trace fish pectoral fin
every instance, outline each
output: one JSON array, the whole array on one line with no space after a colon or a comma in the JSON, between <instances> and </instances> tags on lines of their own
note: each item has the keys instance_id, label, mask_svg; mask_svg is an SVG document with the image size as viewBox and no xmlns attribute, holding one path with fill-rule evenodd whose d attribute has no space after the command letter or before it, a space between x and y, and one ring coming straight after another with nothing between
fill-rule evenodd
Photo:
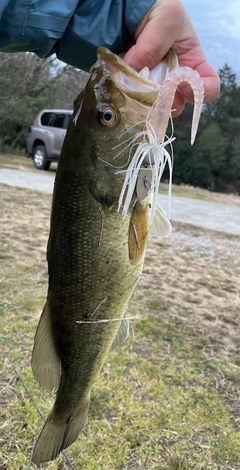
<instances>
[{"instance_id":1,"label":"fish pectoral fin","mask_svg":"<svg viewBox=\"0 0 240 470\"><path fill-rule=\"evenodd\" d=\"M129 254L129 258L131 263L135 264L139 262L143 257L145 250L148 238L149 222L149 208L148 204L144 205L137 202L134 207L132 215L129 226L128 242Z\"/></svg>"},{"instance_id":2,"label":"fish pectoral fin","mask_svg":"<svg viewBox=\"0 0 240 470\"><path fill-rule=\"evenodd\" d=\"M55 414L54 407L49 415L38 438L33 452L32 461L35 465L39 466L41 463L53 460L58 456L61 451L71 445L76 440L84 425L87 417L90 398L89 396L86 401L82 404L74 414L67 419L59 417L59 411Z\"/></svg>"},{"instance_id":3,"label":"fish pectoral fin","mask_svg":"<svg viewBox=\"0 0 240 470\"><path fill-rule=\"evenodd\" d=\"M61 373L61 361L55 349L54 342L51 329L50 310L48 302L47 302L43 310L37 329L35 337L32 358L32 368L35 379L41 387L51 391L55 390L56 391L59 385Z\"/></svg>"},{"instance_id":4,"label":"fish pectoral fin","mask_svg":"<svg viewBox=\"0 0 240 470\"><path fill-rule=\"evenodd\" d=\"M157 204L156 208L156 212L153 220L150 226L149 237L156 237L160 238L169 236L169 235L172 231L172 227L170 222L166 214L163 209L159 206Z\"/></svg>"},{"instance_id":5,"label":"fish pectoral fin","mask_svg":"<svg viewBox=\"0 0 240 470\"><path fill-rule=\"evenodd\" d=\"M121 322L121 323L115 337L111 346L109 352L111 352L121 345L128 337L129 335L129 331L130 327L128 318L124 318ZM127 313L126 311L125 316L126 317Z\"/></svg>"}]
</instances>

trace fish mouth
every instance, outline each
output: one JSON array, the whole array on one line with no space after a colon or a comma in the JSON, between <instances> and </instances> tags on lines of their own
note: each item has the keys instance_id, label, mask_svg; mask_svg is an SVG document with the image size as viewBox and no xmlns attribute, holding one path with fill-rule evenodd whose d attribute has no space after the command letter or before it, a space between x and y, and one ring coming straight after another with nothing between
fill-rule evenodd
<instances>
[{"instance_id":1,"label":"fish mouth","mask_svg":"<svg viewBox=\"0 0 240 470\"><path fill-rule=\"evenodd\" d=\"M147 106L153 106L160 88L160 85L145 77L142 74L135 71L118 56L113 53L106 48L102 47L97 50L97 61L93 66L90 72L94 70L95 67L101 66L103 73L110 76L115 86L129 97Z\"/></svg>"}]
</instances>

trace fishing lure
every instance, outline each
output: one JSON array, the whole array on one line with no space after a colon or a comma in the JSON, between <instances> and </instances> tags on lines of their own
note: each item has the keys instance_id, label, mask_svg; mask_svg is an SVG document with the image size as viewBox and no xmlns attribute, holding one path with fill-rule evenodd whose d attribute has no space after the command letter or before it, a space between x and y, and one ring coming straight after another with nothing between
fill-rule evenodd
<instances>
[{"instance_id":1,"label":"fishing lure","mask_svg":"<svg viewBox=\"0 0 240 470\"><path fill-rule=\"evenodd\" d=\"M144 198L139 194L138 187L144 187L144 177L145 179L145 192L143 191L143 195L147 196L152 190L153 195L151 203L152 207L150 223L150 229L152 236L158 236L159 230L155 229L159 223L155 224L154 221L156 217L163 222L165 229L160 230L160 236L167 236L171 230L166 221L166 215L163 210L158 207L157 200L161 178L166 165L168 163L169 171L169 216L170 214L170 203L173 163L172 143L175 139L172 135L169 139L166 135L166 131L171 114L173 102L176 90L180 83L185 82L189 82L194 94L194 107L191 132L191 144L193 144L196 136L201 113L204 96L204 92L203 81L196 71L188 67L180 67L176 66L173 70L165 69L166 74L162 84L159 89L155 103L150 109L146 121L146 125L144 130L138 133L128 142L130 158L130 162L126 170L119 170L125 172L125 178L121 193L119 198L118 209L125 217L130 206L135 190L139 199ZM160 66L156 66L151 73L146 67L140 73L146 78L150 79L159 76L158 70ZM169 144L171 148L171 156L166 148ZM133 150L136 145L136 150L132 156ZM162 215L159 217L159 208ZM141 139L140 144L136 144Z\"/></svg>"}]
</instances>

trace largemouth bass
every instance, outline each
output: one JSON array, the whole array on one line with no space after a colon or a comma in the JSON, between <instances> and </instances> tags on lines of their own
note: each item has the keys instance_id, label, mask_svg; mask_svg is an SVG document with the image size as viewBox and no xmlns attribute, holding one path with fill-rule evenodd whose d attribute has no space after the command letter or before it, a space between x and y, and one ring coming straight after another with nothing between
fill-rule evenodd
<instances>
[{"instance_id":1,"label":"largemouth bass","mask_svg":"<svg viewBox=\"0 0 240 470\"><path fill-rule=\"evenodd\" d=\"M56 458L59 453L74 442L83 428L88 412L91 389L109 352L122 343L128 335L127 307L142 270L150 222L155 233L165 236L172 230L165 214L155 207L155 216L151 222L151 212L153 208L153 186L157 184L159 177L159 159L151 146L139 153L140 143L147 140L149 131L146 125L147 116L159 93L159 86L135 72L116 56L103 48L98 51L98 60L92 68L88 83L75 102L75 109L65 139L56 175L51 216L51 226L47 252L49 272L49 286L47 300L36 332L32 363L33 373L41 387L56 391L56 400L36 443L32 459L36 465ZM138 164L137 178L130 177ZM162 143L163 165L167 160ZM137 164L130 168L134 156Z\"/></svg>"}]
</instances>

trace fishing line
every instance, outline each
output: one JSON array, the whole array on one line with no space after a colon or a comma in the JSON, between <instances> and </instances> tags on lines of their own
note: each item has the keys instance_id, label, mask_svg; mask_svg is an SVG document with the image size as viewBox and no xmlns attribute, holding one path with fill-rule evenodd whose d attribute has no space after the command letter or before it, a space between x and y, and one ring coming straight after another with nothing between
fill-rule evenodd
<instances>
[{"instance_id":1,"label":"fishing line","mask_svg":"<svg viewBox=\"0 0 240 470\"><path fill-rule=\"evenodd\" d=\"M124 318L108 319L93 320L81 321L77 321L75 322L81 324L84 323L103 323L112 322L123 321L137 319L141 318L138 316L132 316L134 317L126 317L128 318L122 317Z\"/></svg>"},{"instance_id":2,"label":"fishing line","mask_svg":"<svg viewBox=\"0 0 240 470\"><path fill-rule=\"evenodd\" d=\"M32 396L31 393L26 385L23 380L19 372L15 369L15 372L18 378L22 384L25 390L33 404L38 413L45 423L45 418L44 416L38 407L38 406ZM71 469L71 470L75 470L75 468L63 450L61 453L64 458Z\"/></svg>"}]
</instances>

